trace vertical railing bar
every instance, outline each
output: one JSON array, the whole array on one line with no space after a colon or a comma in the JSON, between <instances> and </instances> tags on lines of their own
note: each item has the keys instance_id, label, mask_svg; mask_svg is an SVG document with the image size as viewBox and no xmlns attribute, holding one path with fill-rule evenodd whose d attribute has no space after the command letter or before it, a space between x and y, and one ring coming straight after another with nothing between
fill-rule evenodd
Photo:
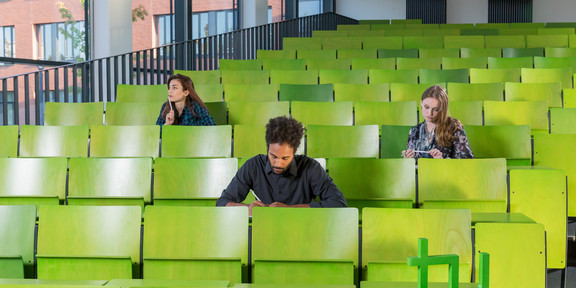
<instances>
[{"instance_id":1,"label":"vertical railing bar","mask_svg":"<svg viewBox=\"0 0 576 288\"><path fill-rule=\"evenodd\" d=\"M112 100L113 90L112 92L113 86L113 81L112 77L115 76L110 72L112 72L111 57L107 58L106 59L106 90L107 94L106 96L107 102L111 102Z\"/></svg>"},{"instance_id":2,"label":"vertical railing bar","mask_svg":"<svg viewBox=\"0 0 576 288\"><path fill-rule=\"evenodd\" d=\"M99 59L101 60L98 60L98 79L99 79L97 84L98 88L98 96L99 101L104 101L104 89L102 81L103 77L103 59Z\"/></svg>"},{"instance_id":3,"label":"vertical railing bar","mask_svg":"<svg viewBox=\"0 0 576 288\"><path fill-rule=\"evenodd\" d=\"M31 74L25 74L24 77L24 90L25 96L24 100L25 108L24 106L25 114L25 123L26 125L30 125L30 97L29 86L30 88L29 75Z\"/></svg>"},{"instance_id":4,"label":"vertical railing bar","mask_svg":"<svg viewBox=\"0 0 576 288\"><path fill-rule=\"evenodd\" d=\"M78 99L77 96L78 84L77 77L77 73L78 65L74 65L73 67L72 65L72 96L75 101L75 102L82 101L82 99Z\"/></svg>"},{"instance_id":5,"label":"vertical railing bar","mask_svg":"<svg viewBox=\"0 0 576 288\"><path fill-rule=\"evenodd\" d=\"M144 85L148 85L148 50L144 50L142 53L142 67L143 79L143 83Z\"/></svg>"},{"instance_id":6,"label":"vertical railing bar","mask_svg":"<svg viewBox=\"0 0 576 288\"><path fill-rule=\"evenodd\" d=\"M70 101L70 95L68 87L69 85L69 68L74 66L64 66L63 68L63 72L64 84L63 83L64 98L68 101L66 102L78 102L73 100L75 100L76 99L72 99L72 101Z\"/></svg>"},{"instance_id":7,"label":"vertical railing bar","mask_svg":"<svg viewBox=\"0 0 576 288\"><path fill-rule=\"evenodd\" d=\"M19 97L19 92L20 94L19 88L18 90L19 84L18 77L14 77L13 79L14 95L13 100L14 120L13 124L15 125L19 125L20 123L20 115L19 111L20 107L19 102L20 104Z\"/></svg>"},{"instance_id":8,"label":"vertical railing bar","mask_svg":"<svg viewBox=\"0 0 576 288\"><path fill-rule=\"evenodd\" d=\"M114 95L113 100L114 101L116 101L116 88L118 85L120 81L120 77L121 77L119 73L120 72L119 67L119 59L121 59L121 56L118 56L114 57L114 66L113 64L114 70L114 77L113 86L111 90L111 94Z\"/></svg>"},{"instance_id":9,"label":"vertical railing bar","mask_svg":"<svg viewBox=\"0 0 576 288\"><path fill-rule=\"evenodd\" d=\"M54 74L54 88L55 98L55 102L66 102L60 100L60 95L59 90L60 92L59 85L59 68L55 67L57 68L52 69L52 70Z\"/></svg>"},{"instance_id":10,"label":"vertical railing bar","mask_svg":"<svg viewBox=\"0 0 576 288\"><path fill-rule=\"evenodd\" d=\"M0 92L0 100L2 100L2 117L2 125L8 125L8 98L7 83L7 79L3 79L2 82L2 89Z\"/></svg>"},{"instance_id":11,"label":"vertical railing bar","mask_svg":"<svg viewBox=\"0 0 576 288\"><path fill-rule=\"evenodd\" d=\"M139 85L141 84L141 68L140 55L140 51L138 52L136 52L136 84Z\"/></svg>"},{"instance_id":12,"label":"vertical railing bar","mask_svg":"<svg viewBox=\"0 0 576 288\"><path fill-rule=\"evenodd\" d=\"M38 72L34 72L35 80L36 93L35 98L35 124L38 125L40 124L40 119L41 119L40 115L41 111L40 107L43 95L41 86L42 72L40 71Z\"/></svg>"}]
</instances>

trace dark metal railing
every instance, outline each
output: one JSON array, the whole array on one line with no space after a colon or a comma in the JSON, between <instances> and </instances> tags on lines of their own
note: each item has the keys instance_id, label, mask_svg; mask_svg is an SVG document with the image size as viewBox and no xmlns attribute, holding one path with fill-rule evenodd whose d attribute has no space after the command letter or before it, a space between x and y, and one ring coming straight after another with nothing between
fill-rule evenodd
<instances>
[{"instance_id":1,"label":"dark metal railing","mask_svg":"<svg viewBox=\"0 0 576 288\"><path fill-rule=\"evenodd\" d=\"M0 121L1 125L43 124L44 102L92 102L101 101L108 102L115 101L116 85L121 84L137 84L142 85L163 84L175 69L186 70L213 70L219 68L219 59L255 59L257 49L276 50L282 49L283 37L311 37L313 30L335 30L339 24L355 24L359 21L332 13L327 13L239 30L227 33L125 54L73 64L64 65L0 79ZM11 58L0 58L0 62L17 62Z\"/></svg>"}]
</instances>

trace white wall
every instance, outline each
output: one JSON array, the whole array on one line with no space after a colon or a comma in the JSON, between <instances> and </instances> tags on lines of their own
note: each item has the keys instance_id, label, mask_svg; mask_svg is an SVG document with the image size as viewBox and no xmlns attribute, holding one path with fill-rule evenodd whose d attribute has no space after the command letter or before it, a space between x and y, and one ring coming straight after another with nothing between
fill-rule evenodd
<instances>
[{"instance_id":1,"label":"white wall","mask_svg":"<svg viewBox=\"0 0 576 288\"><path fill-rule=\"evenodd\" d=\"M352 18L361 20L370 19L406 19L406 4L405 0L336 0L336 13L342 15Z\"/></svg>"},{"instance_id":2,"label":"white wall","mask_svg":"<svg viewBox=\"0 0 576 288\"><path fill-rule=\"evenodd\" d=\"M447 0L447 23L488 23L488 0Z\"/></svg>"},{"instance_id":3,"label":"white wall","mask_svg":"<svg viewBox=\"0 0 576 288\"><path fill-rule=\"evenodd\" d=\"M132 46L132 0L99 0L90 2L92 6L92 19L91 24L92 28L91 55L93 59L106 57L126 53L133 51ZM99 39L96 41L93 39Z\"/></svg>"},{"instance_id":4,"label":"white wall","mask_svg":"<svg viewBox=\"0 0 576 288\"><path fill-rule=\"evenodd\" d=\"M244 0L240 2L242 6L242 28L247 28L267 24L268 22L268 0Z\"/></svg>"},{"instance_id":5,"label":"white wall","mask_svg":"<svg viewBox=\"0 0 576 288\"><path fill-rule=\"evenodd\" d=\"M533 0L533 22L576 22L576 1L572 0Z\"/></svg>"}]
</instances>

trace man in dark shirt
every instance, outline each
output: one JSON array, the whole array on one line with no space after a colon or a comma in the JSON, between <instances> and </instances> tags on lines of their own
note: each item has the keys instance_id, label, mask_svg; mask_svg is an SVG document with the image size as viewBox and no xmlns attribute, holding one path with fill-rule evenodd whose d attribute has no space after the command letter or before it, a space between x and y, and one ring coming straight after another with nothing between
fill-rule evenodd
<instances>
[{"instance_id":1,"label":"man in dark shirt","mask_svg":"<svg viewBox=\"0 0 576 288\"><path fill-rule=\"evenodd\" d=\"M250 159L239 169L237 173L216 203L217 206L248 206L251 214L252 208L256 206L269 207L346 207L347 204L342 194L332 180L317 161L304 155L294 155L298 148L304 132L304 128L302 124L294 119L283 116L271 119L266 126L266 142L268 146L268 155L260 154ZM246 197L250 190L254 191L256 199L251 205L241 203ZM313 202L317 197L321 198L319 202Z\"/></svg>"}]
</instances>

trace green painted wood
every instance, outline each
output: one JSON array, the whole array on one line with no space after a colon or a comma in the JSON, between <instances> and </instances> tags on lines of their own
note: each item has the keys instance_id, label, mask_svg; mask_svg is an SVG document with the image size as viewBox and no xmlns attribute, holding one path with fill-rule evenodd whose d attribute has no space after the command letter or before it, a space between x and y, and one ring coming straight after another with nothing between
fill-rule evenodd
<instances>
[{"instance_id":1,"label":"green painted wood","mask_svg":"<svg viewBox=\"0 0 576 288\"><path fill-rule=\"evenodd\" d=\"M95 285L75 284L79 281L66 281L52 282L49 280L37 280L41 283L58 283L56 284L3 284L3 287L10 288L54 288L61 287L76 288L74 287L81 288L92 288L101 287L101 285ZM89 281L96 283L103 283L106 281ZM29 280L34 280L32 279L26 279Z\"/></svg>"},{"instance_id":2,"label":"green painted wood","mask_svg":"<svg viewBox=\"0 0 576 288\"><path fill-rule=\"evenodd\" d=\"M228 124L227 115L227 103L222 101L218 102L206 102L205 104L214 120L216 125L226 125Z\"/></svg>"},{"instance_id":3,"label":"green painted wood","mask_svg":"<svg viewBox=\"0 0 576 288\"><path fill-rule=\"evenodd\" d=\"M519 68L533 68L533 57L526 57L508 58L492 57L488 57L488 68L491 69Z\"/></svg>"},{"instance_id":4,"label":"green painted wood","mask_svg":"<svg viewBox=\"0 0 576 288\"><path fill-rule=\"evenodd\" d=\"M562 88L560 82L555 82L551 83L505 83L505 89L506 101L548 101L548 107L562 107Z\"/></svg>"},{"instance_id":5,"label":"green painted wood","mask_svg":"<svg viewBox=\"0 0 576 288\"><path fill-rule=\"evenodd\" d=\"M539 68L537 69L521 69L521 75L523 83L539 83L562 82L562 89L569 89L573 88L572 73L572 68Z\"/></svg>"},{"instance_id":6,"label":"green painted wood","mask_svg":"<svg viewBox=\"0 0 576 288\"><path fill-rule=\"evenodd\" d=\"M568 47L569 44L568 35L526 35L526 43L528 48L535 47Z\"/></svg>"},{"instance_id":7,"label":"green painted wood","mask_svg":"<svg viewBox=\"0 0 576 288\"><path fill-rule=\"evenodd\" d=\"M466 58L485 57L502 57L502 55L501 48L484 48L480 47L482 48L460 48L461 58Z\"/></svg>"},{"instance_id":8,"label":"green painted wood","mask_svg":"<svg viewBox=\"0 0 576 288\"><path fill-rule=\"evenodd\" d=\"M467 69L474 68L483 69L487 68L487 57L462 58L458 58L442 57L442 69Z\"/></svg>"},{"instance_id":9,"label":"green painted wood","mask_svg":"<svg viewBox=\"0 0 576 288\"><path fill-rule=\"evenodd\" d=\"M368 70L319 70L319 83L322 84L334 83L361 84L368 84Z\"/></svg>"},{"instance_id":10,"label":"green painted wood","mask_svg":"<svg viewBox=\"0 0 576 288\"><path fill-rule=\"evenodd\" d=\"M378 58L399 58L397 57L406 58L418 58L419 49L395 49L391 48L389 49L378 49Z\"/></svg>"},{"instance_id":11,"label":"green painted wood","mask_svg":"<svg viewBox=\"0 0 576 288\"><path fill-rule=\"evenodd\" d=\"M448 82L465 83L469 83L469 69L445 69L441 70L431 69L420 69L420 83L443 83Z\"/></svg>"},{"instance_id":12,"label":"green painted wood","mask_svg":"<svg viewBox=\"0 0 576 288\"><path fill-rule=\"evenodd\" d=\"M161 112L163 102L139 103L108 102L106 107L105 122L106 125L119 125L128 126L151 125L155 125L158 118Z\"/></svg>"},{"instance_id":13,"label":"green painted wood","mask_svg":"<svg viewBox=\"0 0 576 288\"><path fill-rule=\"evenodd\" d=\"M305 85L293 84L280 84L279 95L279 101L301 101L324 102L334 102L333 89L333 85L331 84Z\"/></svg>"},{"instance_id":14,"label":"green painted wood","mask_svg":"<svg viewBox=\"0 0 576 288\"><path fill-rule=\"evenodd\" d=\"M564 57L552 57L549 56L545 57L534 57L534 68L571 68L574 72L576 69L576 56Z\"/></svg>"},{"instance_id":15,"label":"green painted wood","mask_svg":"<svg viewBox=\"0 0 576 288\"><path fill-rule=\"evenodd\" d=\"M368 70L373 69L377 69L394 70L396 66L396 58L381 58L377 59L365 58L351 58L351 70L364 69Z\"/></svg>"},{"instance_id":16,"label":"green painted wood","mask_svg":"<svg viewBox=\"0 0 576 288\"><path fill-rule=\"evenodd\" d=\"M194 71L188 70L174 70L174 74L181 74L187 76L191 78L194 84L221 84L221 71L219 70Z\"/></svg>"},{"instance_id":17,"label":"green painted wood","mask_svg":"<svg viewBox=\"0 0 576 288\"><path fill-rule=\"evenodd\" d=\"M481 126L467 125L465 129L470 146L476 158L506 158L507 161L514 160L525 160L531 163L532 152L530 130L530 126L526 125L509 125L487 126Z\"/></svg>"},{"instance_id":18,"label":"green painted wood","mask_svg":"<svg viewBox=\"0 0 576 288\"><path fill-rule=\"evenodd\" d=\"M379 139L378 126L374 125L348 126L329 126L309 125L307 128L307 156L315 158L378 158Z\"/></svg>"},{"instance_id":19,"label":"green painted wood","mask_svg":"<svg viewBox=\"0 0 576 288\"><path fill-rule=\"evenodd\" d=\"M88 126L43 126L21 125L20 150L20 157L88 157L88 139L89 131Z\"/></svg>"},{"instance_id":20,"label":"green painted wood","mask_svg":"<svg viewBox=\"0 0 576 288\"><path fill-rule=\"evenodd\" d=\"M206 105L207 102L219 102L224 101L224 95L223 97L224 92L223 85L221 84L196 84L195 89L198 95Z\"/></svg>"},{"instance_id":21,"label":"green painted wood","mask_svg":"<svg viewBox=\"0 0 576 288\"><path fill-rule=\"evenodd\" d=\"M349 101L343 102L309 102L293 101L291 104L291 116L301 122L304 126L313 125L346 125L350 126L353 125L353 102Z\"/></svg>"},{"instance_id":22,"label":"green painted wood","mask_svg":"<svg viewBox=\"0 0 576 288\"><path fill-rule=\"evenodd\" d=\"M405 36L403 40L404 49L419 49L423 48L432 49L440 49L444 48L444 37L440 36L423 36L419 37L415 36ZM448 48L453 48L451 47L445 47Z\"/></svg>"},{"instance_id":23,"label":"green painted wood","mask_svg":"<svg viewBox=\"0 0 576 288\"><path fill-rule=\"evenodd\" d=\"M563 107L566 108L576 108L576 90L574 89L563 89Z\"/></svg>"},{"instance_id":24,"label":"green painted wood","mask_svg":"<svg viewBox=\"0 0 576 288\"><path fill-rule=\"evenodd\" d=\"M112 278L128 278L133 277L131 261L129 257L84 257L78 256L74 257L66 256L48 256L42 255L37 257L38 277L42 279L67 280L104 280Z\"/></svg>"},{"instance_id":25,"label":"green painted wood","mask_svg":"<svg viewBox=\"0 0 576 288\"><path fill-rule=\"evenodd\" d=\"M306 70L306 63L305 59L263 59L263 70Z\"/></svg>"},{"instance_id":26,"label":"green painted wood","mask_svg":"<svg viewBox=\"0 0 576 288\"><path fill-rule=\"evenodd\" d=\"M576 108L550 108L550 120L551 124L550 129L551 134L576 134L576 128L573 124L576 119Z\"/></svg>"},{"instance_id":27,"label":"green painted wood","mask_svg":"<svg viewBox=\"0 0 576 288\"><path fill-rule=\"evenodd\" d=\"M503 29L498 29L498 34L501 35L536 35L537 33L537 28L501 28Z\"/></svg>"},{"instance_id":28,"label":"green painted wood","mask_svg":"<svg viewBox=\"0 0 576 288\"><path fill-rule=\"evenodd\" d=\"M250 158L259 154L267 154L268 148L266 145L265 136L266 129L264 125L234 125L233 157L238 158Z\"/></svg>"},{"instance_id":29,"label":"green painted wood","mask_svg":"<svg viewBox=\"0 0 576 288\"><path fill-rule=\"evenodd\" d=\"M471 213L471 223L473 228L478 223L536 223L534 220L525 215L521 213L489 213L482 212L478 213Z\"/></svg>"},{"instance_id":30,"label":"green painted wood","mask_svg":"<svg viewBox=\"0 0 576 288\"><path fill-rule=\"evenodd\" d=\"M328 284L263 284L245 283L237 284L233 287L238 288L355 288L355 285L350 285Z\"/></svg>"},{"instance_id":31,"label":"green painted wood","mask_svg":"<svg viewBox=\"0 0 576 288\"><path fill-rule=\"evenodd\" d=\"M416 282L391 282L369 281L362 281L359 287L366 288L419 288L418 283ZM448 282L429 282L428 288L448 288ZM480 288L477 283L458 283L459 287L464 288Z\"/></svg>"},{"instance_id":32,"label":"green painted wood","mask_svg":"<svg viewBox=\"0 0 576 288\"><path fill-rule=\"evenodd\" d=\"M268 59L296 59L296 50L294 49L272 50L268 50L258 49L257 52L257 59L263 59L261 60Z\"/></svg>"},{"instance_id":33,"label":"green painted wood","mask_svg":"<svg viewBox=\"0 0 576 288\"><path fill-rule=\"evenodd\" d=\"M346 58L340 59L329 59L319 58L307 57L306 60L307 65L307 69L314 70L318 69L331 70L351 70L351 60ZM325 49L320 51L326 51Z\"/></svg>"},{"instance_id":34,"label":"green painted wood","mask_svg":"<svg viewBox=\"0 0 576 288\"><path fill-rule=\"evenodd\" d=\"M503 83L447 83L447 90L449 97L450 101L503 101L504 94L503 93L504 87Z\"/></svg>"},{"instance_id":35,"label":"green painted wood","mask_svg":"<svg viewBox=\"0 0 576 288\"><path fill-rule=\"evenodd\" d=\"M30 204L34 205L43 204L52 204L57 205L65 199L66 188L67 158L0 158L0 174L3 175L3 179L0 183L0 203L5 204Z\"/></svg>"},{"instance_id":36,"label":"green painted wood","mask_svg":"<svg viewBox=\"0 0 576 288\"><path fill-rule=\"evenodd\" d=\"M2 142L3 143L0 147L0 157L9 157L13 158L18 156L18 148L19 126L17 125L10 126L0 126L0 139L3 139Z\"/></svg>"},{"instance_id":37,"label":"green painted wood","mask_svg":"<svg viewBox=\"0 0 576 288\"><path fill-rule=\"evenodd\" d=\"M322 39L322 49L326 50L327 49L362 49L362 38L357 36L345 36L343 37L326 37Z\"/></svg>"},{"instance_id":38,"label":"green painted wood","mask_svg":"<svg viewBox=\"0 0 576 288\"><path fill-rule=\"evenodd\" d=\"M363 49L403 49L403 38L399 36L374 36L370 37L363 37ZM378 57L380 58L380 52L378 52Z\"/></svg>"},{"instance_id":39,"label":"green painted wood","mask_svg":"<svg viewBox=\"0 0 576 288\"><path fill-rule=\"evenodd\" d=\"M380 129L382 137L381 146L380 158L403 158L402 154L401 154L403 150L406 150L407 146L409 131L413 126L382 125Z\"/></svg>"},{"instance_id":40,"label":"green painted wood","mask_svg":"<svg viewBox=\"0 0 576 288\"><path fill-rule=\"evenodd\" d=\"M289 101L282 101L280 102L232 102L228 103L229 115L229 125L266 125L271 118L282 116L289 116ZM282 85L280 89L282 90Z\"/></svg>"},{"instance_id":41,"label":"green painted wood","mask_svg":"<svg viewBox=\"0 0 576 288\"><path fill-rule=\"evenodd\" d=\"M397 70L410 69L441 69L441 65L442 59L440 58L397 58Z\"/></svg>"},{"instance_id":42,"label":"green painted wood","mask_svg":"<svg viewBox=\"0 0 576 288\"><path fill-rule=\"evenodd\" d=\"M459 279L459 269L458 265L459 259L458 255L451 254L447 255L436 255L432 256L428 255L428 240L425 238L418 238L418 257L408 257L408 266L414 266L418 267L418 286L424 288L428 288L428 272L429 266L436 265L448 265L448 283L449 288L454 288L458 287Z\"/></svg>"},{"instance_id":43,"label":"green painted wood","mask_svg":"<svg viewBox=\"0 0 576 288\"><path fill-rule=\"evenodd\" d=\"M435 83L423 83L416 84L408 83L391 83L390 87L391 97L391 102L406 101L415 101L419 104L421 102L421 98L424 91L434 84L438 84L441 86L446 87L446 84L437 82ZM421 107L418 104L417 107Z\"/></svg>"},{"instance_id":44,"label":"green painted wood","mask_svg":"<svg viewBox=\"0 0 576 288\"><path fill-rule=\"evenodd\" d=\"M167 157L190 158L217 158L222 157L227 158L231 157L232 126L228 125L208 126L175 126L169 125L162 128L162 134L161 157Z\"/></svg>"},{"instance_id":45,"label":"green painted wood","mask_svg":"<svg viewBox=\"0 0 576 288\"><path fill-rule=\"evenodd\" d=\"M420 49L419 50L419 57L422 58L437 58L448 57L459 58L460 54L460 52L459 48L436 48L432 49L426 48L422 48Z\"/></svg>"},{"instance_id":46,"label":"green painted wood","mask_svg":"<svg viewBox=\"0 0 576 288\"><path fill-rule=\"evenodd\" d=\"M257 70L262 70L262 60L260 59L241 60L237 59L219 59L219 68L221 71L228 70L246 71Z\"/></svg>"},{"instance_id":47,"label":"green painted wood","mask_svg":"<svg viewBox=\"0 0 576 288\"><path fill-rule=\"evenodd\" d=\"M483 101L451 101L449 104L449 115L457 119L464 125L483 125L483 116L482 111L483 107Z\"/></svg>"},{"instance_id":48,"label":"green painted wood","mask_svg":"<svg viewBox=\"0 0 576 288\"><path fill-rule=\"evenodd\" d=\"M406 83L417 84L418 80L419 70L417 69L392 70L381 70L378 69L374 70L369 70L369 84L386 83Z\"/></svg>"},{"instance_id":49,"label":"green painted wood","mask_svg":"<svg viewBox=\"0 0 576 288\"><path fill-rule=\"evenodd\" d=\"M159 150L160 126L154 125L146 126L94 126L91 128L90 151L90 157L148 157L155 158L159 156Z\"/></svg>"},{"instance_id":50,"label":"green painted wood","mask_svg":"<svg viewBox=\"0 0 576 288\"><path fill-rule=\"evenodd\" d=\"M389 102L389 83L373 84L349 84L335 83L334 86L334 97L336 102L343 101L361 101L384 102Z\"/></svg>"},{"instance_id":51,"label":"green painted wood","mask_svg":"<svg viewBox=\"0 0 576 288\"><path fill-rule=\"evenodd\" d=\"M467 36L448 36L444 37L444 48L484 48L485 46L484 36L472 35Z\"/></svg>"},{"instance_id":52,"label":"green painted wood","mask_svg":"<svg viewBox=\"0 0 576 288\"><path fill-rule=\"evenodd\" d=\"M495 68L487 69L482 69L470 68L470 83L488 83L511 82L520 82L520 68L503 68L499 69Z\"/></svg>"},{"instance_id":53,"label":"green painted wood","mask_svg":"<svg viewBox=\"0 0 576 288\"><path fill-rule=\"evenodd\" d=\"M374 61L377 57L377 49L338 49L337 51L337 55L338 59L350 59L355 58L370 59L374 59Z\"/></svg>"},{"instance_id":54,"label":"green painted wood","mask_svg":"<svg viewBox=\"0 0 576 288\"><path fill-rule=\"evenodd\" d=\"M544 55L544 48L540 47L535 47L537 48L502 48L502 54L504 58L525 57L543 57Z\"/></svg>"},{"instance_id":55,"label":"green painted wood","mask_svg":"<svg viewBox=\"0 0 576 288\"><path fill-rule=\"evenodd\" d=\"M298 84L303 85L307 84L311 85L314 84L318 84L318 74L319 74L318 70L295 71L291 70L270 70L270 84Z\"/></svg>"},{"instance_id":56,"label":"green painted wood","mask_svg":"<svg viewBox=\"0 0 576 288\"><path fill-rule=\"evenodd\" d=\"M67 103L45 102L44 125L51 126L89 125L102 125L103 121L104 106L104 102L80 103Z\"/></svg>"},{"instance_id":57,"label":"green painted wood","mask_svg":"<svg viewBox=\"0 0 576 288\"><path fill-rule=\"evenodd\" d=\"M547 101L514 102L488 101L484 101L484 125L529 125L533 133L548 133L549 124L548 123L548 108Z\"/></svg>"},{"instance_id":58,"label":"green painted wood","mask_svg":"<svg viewBox=\"0 0 576 288\"><path fill-rule=\"evenodd\" d=\"M250 70L246 71L240 70L221 70L222 78L222 84L269 84L270 72L267 70Z\"/></svg>"},{"instance_id":59,"label":"green painted wood","mask_svg":"<svg viewBox=\"0 0 576 288\"><path fill-rule=\"evenodd\" d=\"M324 284L341 285L353 283L355 267L352 260L331 261L321 260L307 260L303 261L295 260L260 260L256 259L254 264L253 279L254 283L271 284L277 283Z\"/></svg>"},{"instance_id":60,"label":"green painted wood","mask_svg":"<svg viewBox=\"0 0 576 288\"><path fill-rule=\"evenodd\" d=\"M315 49L308 49L303 47L299 47L297 51L297 59L306 59L307 61L311 59L316 59L333 60L337 59L337 49L321 49L323 50ZM317 38L317 40L323 40L323 38Z\"/></svg>"},{"instance_id":61,"label":"green painted wood","mask_svg":"<svg viewBox=\"0 0 576 288\"><path fill-rule=\"evenodd\" d=\"M122 288L139 287L195 287L218 288L224 288L229 287L230 284L229 281L221 280L172 280L164 279L160 280L154 279L113 279L109 281L103 286L113 286Z\"/></svg>"},{"instance_id":62,"label":"green painted wood","mask_svg":"<svg viewBox=\"0 0 576 288\"><path fill-rule=\"evenodd\" d=\"M545 56L548 57L571 57L576 56L576 48L569 48L549 47L545 47Z\"/></svg>"},{"instance_id":63,"label":"green painted wood","mask_svg":"<svg viewBox=\"0 0 576 288\"><path fill-rule=\"evenodd\" d=\"M283 50L287 50L293 49L291 50L302 49L322 49L322 42L321 38L288 37L284 37L283 40Z\"/></svg>"},{"instance_id":64,"label":"green painted wood","mask_svg":"<svg viewBox=\"0 0 576 288\"><path fill-rule=\"evenodd\" d=\"M391 102L375 102L358 101L354 102L355 110L355 125L396 125L413 126L417 124L417 102L413 101Z\"/></svg>"},{"instance_id":65,"label":"green painted wood","mask_svg":"<svg viewBox=\"0 0 576 288\"><path fill-rule=\"evenodd\" d=\"M153 85L140 85L118 84L116 88L116 102L152 102L156 103L165 101L167 96L167 92L168 90L167 85L163 84Z\"/></svg>"},{"instance_id":66,"label":"green painted wood","mask_svg":"<svg viewBox=\"0 0 576 288\"><path fill-rule=\"evenodd\" d=\"M0 283L5 287L10 287L5 285L11 285L11 287L59 287L73 287L75 285L79 287L102 286L108 281L99 280L101 281L91 280L59 280L37 279L0 279Z\"/></svg>"},{"instance_id":67,"label":"green painted wood","mask_svg":"<svg viewBox=\"0 0 576 288\"><path fill-rule=\"evenodd\" d=\"M32 205L15 205L13 206L0 206L0 242L3 243L0 247L0 277L5 278L15 278L34 277L34 248L36 215L36 207Z\"/></svg>"},{"instance_id":68,"label":"green painted wood","mask_svg":"<svg viewBox=\"0 0 576 288\"><path fill-rule=\"evenodd\" d=\"M488 48L526 48L526 35L485 35L485 47Z\"/></svg>"}]
</instances>

